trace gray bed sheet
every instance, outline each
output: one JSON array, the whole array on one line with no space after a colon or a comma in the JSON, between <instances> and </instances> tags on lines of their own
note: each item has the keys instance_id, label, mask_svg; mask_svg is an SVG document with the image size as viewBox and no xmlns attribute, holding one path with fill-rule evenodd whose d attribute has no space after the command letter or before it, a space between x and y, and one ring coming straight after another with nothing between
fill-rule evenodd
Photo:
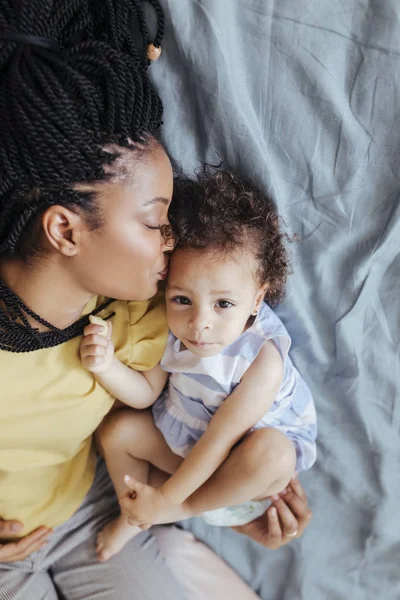
<instances>
[{"instance_id":1,"label":"gray bed sheet","mask_svg":"<svg viewBox=\"0 0 400 600\"><path fill-rule=\"evenodd\" d=\"M271 192L290 233L299 235L291 247L294 269L284 302L276 309L294 339L292 358L314 392L319 418L318 464L302 477L315 517L303 538L273 553L226 529L208 527L200 519L189 523L192 530L220 553L265 600L335 600L400 599L400 526L399 507L400 485L400 389L399 344L400 316L399 289L400 264L399 175L400 145L400 1L392 0L162 0L168 19L162 57L151 70L165 103L163 138L169 151L189 173L202 161L215 163L220 155L225 164L242 171Z\"/></svg>"}]
</instances>

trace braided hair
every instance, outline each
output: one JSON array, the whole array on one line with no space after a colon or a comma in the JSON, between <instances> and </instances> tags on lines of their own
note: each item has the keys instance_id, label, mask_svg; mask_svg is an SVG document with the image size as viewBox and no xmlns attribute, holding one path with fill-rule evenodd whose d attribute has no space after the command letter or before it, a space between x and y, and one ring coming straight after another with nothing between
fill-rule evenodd
<instances>
[{"instance_id":1,"label":"braided hair","mask_svg":"<svg viewBox=\"0 0 400 600\"><path fill-rule=\"evenodd\" d=\"M112 171L109 167L119 155L115 148L125 151L142 152L154 142L154 137L161 123L162 104L147 75L149 34L142 0L49 0L0 0L0 257L27 256L37 221L51 204L80 208L96 227L94 193L79 190L78 184L106 180ZM31 311L5 284L0 282L0 349L16 352L24 352L57 345L81 333L88 321L87 316L65 330L59 330ZM159 47L164 33L164 16L158 0L147 0L157 16L157 32L152 44ZM49 328L48 332L40 333L28 323L25 314Z\"/></svg>"}]
</instances>

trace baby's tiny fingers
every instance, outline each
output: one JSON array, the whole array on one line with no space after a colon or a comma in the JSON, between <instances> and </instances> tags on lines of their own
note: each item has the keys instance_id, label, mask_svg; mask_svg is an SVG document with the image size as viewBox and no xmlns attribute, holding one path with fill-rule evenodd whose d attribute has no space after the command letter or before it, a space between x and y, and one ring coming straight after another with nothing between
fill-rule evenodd
<instances>
[{"instance_id":1,"label":"baby's tiny fingers","mask_svg":"<svg viewBox=\"0 0 400 600\"><path fill-rule=\"evenodd\" d=\"M106 353L107 349L102 346L98 345L90 345L82 347L81 352L82 357L104 357Z\"/></svg>"},{"instance_id":2,"label":"baby's tiny fingers","mask_svg":"<svg viewBox=\"0 0 400 600\"><path fill-rule=\"evenodd\" d=\"M103 336L101 337L105 337L105 326L107 326L107 322L104 322L104 325L91 324L87 325L84 329L84 335L99 334Z\"/></svg>"},{"instance_id":3,"label":"baby's tiny fingers","mask_svg":"<svg viewBox=\"0 0 400 600\"><path fill-rule=\"evenodd\" d=\"M101 346L107 348L111 341L97 334L92 334L87 336L82 340L82 346L92 345L96 345Z\"/></svg>"},{"instance_id":4,"label":"baby's tiny fingers","mask_svg":"<svg viewBox=\"0 0 400 600\"><path fill-rule=\"evenodd\" d=\"M93 371L97 368L104 364L104 357L87 357L82 359L82 363L85 368Z\"/></svg>"}]
</instances>

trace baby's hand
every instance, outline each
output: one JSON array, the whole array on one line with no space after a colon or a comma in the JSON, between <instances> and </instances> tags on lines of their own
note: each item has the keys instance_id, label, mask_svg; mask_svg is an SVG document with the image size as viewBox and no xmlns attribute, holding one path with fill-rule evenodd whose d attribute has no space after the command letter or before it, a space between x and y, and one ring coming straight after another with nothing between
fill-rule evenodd
<instances>
[{"instance_id":1,"label":"baby's hand","mask_svg":"<svg viewBox=\"0 0 400 600\"><path fill-rule=\"evenodd\" d=\"M80 350L80 354L83 366L94 374L103 374L108 372L112 366L114 354L114 348L111 339L112 329L112 325L110 321L103 321L101 325L92 323L84 329L84 336L81 342Z\"/></svg>"},{"instance_id":2,"label":"baby's hand","mask_svg":"<svg viewBox=\"0 0 400 600\"><path fill-rule=\"evenodd\" d=\"M134 480L128 476L125 476L125 482L129 489L129 491L119 498L121 508L121 512L127 516L128 523L139 527L145 529L157 522L157 520L161 513L167 511L170 507L161 492L160 488L157 489L149 485L144 484Z\"/></svg>"}]
</instances>

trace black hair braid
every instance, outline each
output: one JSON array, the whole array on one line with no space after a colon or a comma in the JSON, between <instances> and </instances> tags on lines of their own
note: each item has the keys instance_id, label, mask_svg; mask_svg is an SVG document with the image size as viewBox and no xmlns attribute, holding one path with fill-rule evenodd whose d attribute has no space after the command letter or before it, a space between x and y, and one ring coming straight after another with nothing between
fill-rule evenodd
<instances>
[{"instance_id":1,"label":"black hair braid","mask_svg":"<svg viewBox=\"0 0 400 600\"><path fill-rule=\"evenodd\" d=\"M65 206L78 206L88 215L95 210L93 194L75 191L78 183L101 181L107 178L105 166L118 156L104 150L104 146L113 143L133 150L148 145L161 124L162 102L152 87L147 72L148 65L147 50L150 38L142 0L61 0L0 0L0 256L24 256L34 224L47 207L55 203ZM0 298L7 311L0 311L0 348L18 352L56 345L82 332L87 319L82 319L62 332L50 324L45 324L25 306L18 305L15 294L0 282ZM164 31L164 15L158 0L148 0L157 17L157 30L153 43L159 47ZM48 40L47 47L30 42L24 43L6 36L11 33ZM24 314L49 328L49 332L39 333L29 325Z\"/></svg>"},{"instance_id":2,"label":"black hair braid","mask_svg":"<svg viewBox=\"0 0 400 600\"><path fill-rule=\"evenodd\" d=\"M56 327L35 313L22 302L17 295L8 288L0 281L0 296L5 306L5 310L0 312L0 350L5 350L17 353L28 352L44 348L54 347L77 336L82 334L83 329L90 323L88 314L84 316L67 328L62 330ZM38 329L31 327L25 315L27 315L50 330L46 332L39 332ZM114 300L110 298L90 313L95 315L107 308ZM106 317L106 321L116 313L111 313ZM28 330L30 332L29 336L25 335ZM22 321L22 326L18 321Z\"/></svg>"},{"instance_id":3,"label":"black hair braid","mask_svg":"<svg viewBox=\"0 0 400 600\"><path fill-rule=\"evenodd\" d=\"M164 13L158 1L159 0L148 0L149 4L152 6L157 17L158 29L153 42L155 46L160 47L164 34L165 22Z\"/></svg>"},{"instance_id":4,"label":"black hair braid","mask_svg":"<svg viewBox=\"0 0 400 600\"><path fill-rule=\"evenodd\" d=\"M104 178L104 153L100 144L113 141L126 143L127 137L137 141L144 131L152 133L159 128L162 110L161 101L151 88L145 69L145 63L139 52L129 55L124 50L134 46L131 30L129 5L137 5L136 15L142 13L140 2L106 1L107 10L102 15L102 23L96 20L95 6L76 0L68 6L61 0L43 0L35 10L43 6L41 17L32 18L32 2L25 0L27 11L21 10L21 24L23 33L30 26L30 32L64 44L61 55L43 48L0 40L0 65L4 62L3 49L6 49L7 60L0 72L0 107L7 116L0 124L0 134L6 151L0 153L2 179L21 180L21 175L33 185L40 188L46 187L50 182L61 187L82 181L92 181ZM44 26L49 19L50 8L55 9L65 28L67 16L75 22L78 15L83 15L86 22L93 11L93 31L98 31L103 22L104 28L102 39L85 40L69 47L64 34L49 33ZM145 22L140 18L141 32L147 40L148 36ZM20 206L14 212L24 221ZM15 218L9 230L20 227ZM14 53L10 54L9 45L14 45ZM98 102L87 100L89 96L96 98ZM14 201L12 197L2 204Z\"/></svg>"}]
</instances>

